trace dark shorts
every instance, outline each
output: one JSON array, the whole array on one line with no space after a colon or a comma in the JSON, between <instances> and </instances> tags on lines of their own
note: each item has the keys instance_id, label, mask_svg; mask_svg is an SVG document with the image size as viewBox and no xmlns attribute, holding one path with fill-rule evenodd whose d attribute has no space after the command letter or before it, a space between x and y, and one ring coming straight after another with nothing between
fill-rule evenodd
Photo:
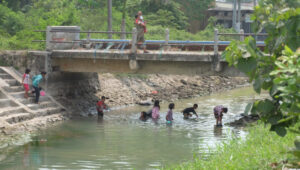
<instances>
[{"instance_id":1,"label":"dark shorts","mask_svg":"<svg viewBox=\"0 0 300 170\"><path fill-rule=\"evenodd\" d=\"M215 113L214 115L216 119L219 117L218 114ZM222 119L223 115L223 114L221 114L220 116Z\"/></svg>"},{"instance_id":2,"label":"dark shorts","mask_svg":"<svg viewBox=\"0 0 300 170\"><path fill-rule=\"evenodd\" d=\"M98 111L98 116L99 116L103 117L104 113L103 115L103 111Z\"/></svg>"}]
</instances>

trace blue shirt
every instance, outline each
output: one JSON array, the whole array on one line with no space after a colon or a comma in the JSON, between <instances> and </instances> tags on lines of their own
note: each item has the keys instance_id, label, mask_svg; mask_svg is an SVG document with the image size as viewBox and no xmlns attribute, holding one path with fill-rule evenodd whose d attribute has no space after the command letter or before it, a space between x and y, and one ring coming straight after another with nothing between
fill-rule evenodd
<instances>
[{"instance_id":1,"label":"blue shirt","mask_svg":"<svg viewBox=\"0 0 300 170\"><path fill-rule=\"evenodd\" d=\"M38 87L38 86L40 82L43 78L41 74L34 76L32 80L33 83L32 84L33 86Z\"/></svg>"}]
</instances>

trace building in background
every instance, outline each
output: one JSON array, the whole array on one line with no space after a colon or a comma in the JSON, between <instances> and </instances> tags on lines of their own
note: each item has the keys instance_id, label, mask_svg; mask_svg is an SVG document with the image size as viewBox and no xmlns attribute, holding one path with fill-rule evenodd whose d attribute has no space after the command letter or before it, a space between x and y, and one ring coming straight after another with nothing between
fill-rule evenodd
<instances>
[{"instance_id":1,"label":"building in background","mask_svg":"<svg viewBox=\"0 0 300 170\"><path fill-rule=\"evenodd\" d=\"M231 2L227 2L223 0L218 0L217 2L216 0L214 7L213 7L209 9L208 10L206 14L206 19L207 19L212 16L216 17L217 21L217 24L221 24L222 25L226 28L232 28L233 18L233 3ZM250 16L253 12L254 11L254 7L253 2L249 2L251 3L241 3L241 23L240 28L244 30L245 33L250 33L251 31L251 23ZM238 21L238 19L235 20Z\"/></svg>"}]
</instances>

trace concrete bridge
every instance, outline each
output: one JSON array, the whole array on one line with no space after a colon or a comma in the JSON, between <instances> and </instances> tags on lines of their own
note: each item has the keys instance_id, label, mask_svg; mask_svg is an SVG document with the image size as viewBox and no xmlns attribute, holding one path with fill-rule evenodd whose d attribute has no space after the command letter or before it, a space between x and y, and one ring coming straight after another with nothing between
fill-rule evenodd
<instances>
[{"instance_id":1,"label":"concrete bridge","mask_svg":"<svg viewBox=\"0 0 300 170\"><path fill-rule=\"evenodd\" d=\"M42 52L38 51L30 51L29 54L36 56L44 56L48 71L82 72L115 73L132 73L151 74L149 73L180 74L225 75L230 76L243 76L240 72L234 68L228 66L226 62L221 59L222 52L230 42L226 41L219 41L219 35L239 36L242 41L247 34L242 33L238 34L222 34L215 30L215 36L214 41L169 41L169 31L166 30L165 40L157 41L146 41L147 48L152 50L148 53L144 54L137 49L138 45L136 41L137 34L135 28L130 32L107 32L85 31L80 31L80 27L73 27L48 27L46 31L37 31L40 32L46 32L47 37L46 40L38 40L34 42L46 42L46 51ZM111 40L91 39L90 36L93 33L103 33L132 34L132 40ZM87 39L80 39L80 33L87 33ZM263 48L264 42L258 42L257 45Z\"/></svg>"}]
</instances>

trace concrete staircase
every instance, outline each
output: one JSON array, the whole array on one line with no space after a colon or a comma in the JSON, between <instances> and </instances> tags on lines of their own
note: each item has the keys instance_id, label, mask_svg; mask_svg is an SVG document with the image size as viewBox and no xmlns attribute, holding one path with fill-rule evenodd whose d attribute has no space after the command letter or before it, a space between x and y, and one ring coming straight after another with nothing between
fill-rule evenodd
<instances>
[{"instance_id":1,"label":"concrete staircase","mask_svg":"<svg viewBox=\"0 0 300 170\"><path fill-rule=\"evenodd\" d=\"M22 75L13 68L9 67L0 67L0 132L9 133L14 131L25 130L30 130L28 131L39 129L52 123L63 120L69 115L66 109L49 95L41 96L40 99L40 104L34 104L34 98L33 96L28 99L24 99L24 89L21 83Z\"/></svg>"}]
</instances>

